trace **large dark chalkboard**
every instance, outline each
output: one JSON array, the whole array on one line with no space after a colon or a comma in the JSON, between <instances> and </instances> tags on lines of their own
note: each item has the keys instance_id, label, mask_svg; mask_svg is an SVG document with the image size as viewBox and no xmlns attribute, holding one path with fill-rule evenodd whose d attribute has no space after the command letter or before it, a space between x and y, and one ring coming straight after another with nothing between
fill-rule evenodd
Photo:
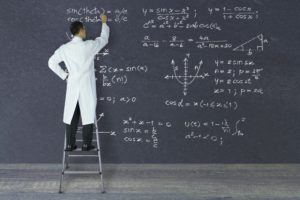
<instances>
[{"instance_id":1,"label":"large dark chalkboard","mask_svg":"<svg viewBox=\"0 0 300 200\"><path fill-rule=\"evenodd\" d=\"M124 163L279 163L291 162L296 163L300 161L300 134L299 130L300 108L300 30L299 26L300 14L300 2L296 0L254 0L250 1L234 0L169 0L87 1L30 0L22 1L1 1L0 12L1 45L0 56L0 131L0 162L61 162L65 126L62 121L66 84L47 67L48 59L61 44L69 41L70 34L68 29L70 22L78 19L84 22L87 28L88 39L92 39L99 35L101 30L100 14L104 13L108 15L111 33L109 43L96 57L97 93L98 97L97 112L102 151L103 162Z\"/></svg>"}]
</instances>

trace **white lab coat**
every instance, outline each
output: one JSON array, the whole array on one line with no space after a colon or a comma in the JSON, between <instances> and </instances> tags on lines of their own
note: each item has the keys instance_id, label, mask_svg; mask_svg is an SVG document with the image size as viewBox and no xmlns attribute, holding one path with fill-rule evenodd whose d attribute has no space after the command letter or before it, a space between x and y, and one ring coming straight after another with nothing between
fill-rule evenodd
<instances>
[{"instance_id":1,"label":"white lab coat","mask_svg":"<svg viewBox=\"0 0 300 200\"><path fill-rule=\"evenodd\" d=\"M48 64L49 68L54 72L62 79L64 80L69 73L67 84L64 108L63 122L70 125L76 106L78 100L79 104L81 116L82 125L90 124L95 122L95 117L97 101L94 61L95 56L108 42L110 28L106 23L102 23L102 28L101 35L94 40L89 40L83 41L81 37L75 36L67 43L60 46L49 59ZM64 62L68 71L67 73L61 68L59 63Z\"/></svg>"}]
</instances>

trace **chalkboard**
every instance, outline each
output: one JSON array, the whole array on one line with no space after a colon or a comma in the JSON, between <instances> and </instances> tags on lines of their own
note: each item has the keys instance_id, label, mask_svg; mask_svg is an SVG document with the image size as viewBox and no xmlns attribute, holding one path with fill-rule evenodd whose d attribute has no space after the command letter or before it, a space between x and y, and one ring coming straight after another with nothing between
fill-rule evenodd
<instances>
[{"instance_id":1,"label":"chalkboard","mask_svg":"<svg viewBox=\"0 0 300 200\"><path fill-rule=\"evenodd\" d=\"M87 31L87 39L93 39L101 33L100 14L107 14L111 33L109 43L95 58L95 71L97 79L97 117L100 133L102 159L105 163L298 163L300 159L300 134L299 129L300 109L300 30L299 26L300 12L300 2L296 0L283 1L279 0L188 0L155 0L105 1L93 0L85 1L31 0L19 1L1 1L0 13L1 43L0 104L0 163L51 162L56 163L61 161L65 126L62 121L66 84L48 68L48 59L60 45L70 40L69 24L73 21L80 20L85 24Z\"/></svg>"}]
</instances>

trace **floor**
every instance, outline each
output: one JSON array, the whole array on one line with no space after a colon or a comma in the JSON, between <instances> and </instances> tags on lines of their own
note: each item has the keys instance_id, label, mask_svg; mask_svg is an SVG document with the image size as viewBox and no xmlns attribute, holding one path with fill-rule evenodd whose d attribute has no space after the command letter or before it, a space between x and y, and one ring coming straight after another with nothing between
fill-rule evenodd
<instances>
[{"instance_id":1,"label":"floor","mask_svg":"<svg viewBox=\"0 0 300 200\"><path fill-rule=\"evenodd\" d=\"M38 199L49 200L68 199L77 200L81 199L90 200L98 199L121 200L138 200L149 199L168 200L235 200L289 200L300 199L300 164L103 164L103 172L105 193L101 193L99 175L65 175L63 186L64 193L60 194L58 193L61 164L0 164L0 200L29 200ZM71 164L69 169L80 170L88 170L97 169L97 165L85 164Z\"/></svg>"}]
</instances>

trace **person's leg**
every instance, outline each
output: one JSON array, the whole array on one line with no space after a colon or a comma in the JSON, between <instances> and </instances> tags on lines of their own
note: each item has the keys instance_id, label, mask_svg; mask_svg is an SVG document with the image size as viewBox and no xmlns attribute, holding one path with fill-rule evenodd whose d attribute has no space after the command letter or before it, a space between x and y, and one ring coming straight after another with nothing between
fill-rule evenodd
<instances>
[{"instance_id":1,"label":"person's leg","mask_svg":"<svg viewBox=\"0 0 300 200\"><path fill-rule=\"evenodd\" d=\"M80 115L80 111L78 101L75 109L74 114L71 121L71 124L66 124L67 145L67 149L71 150L74 149L76 140L76 133L78 125Z\"/></svg>"},{"instance_id":2,"label":"person's leg","mask_svg":"<svg viewBox=\"0 0 300 200\"><path fill-rule=\"evenodd\" d=\"M92 123L93 124L89 124L83 125L83 143L82 150L89 150L95 148L92 144L93 134L93 130L94 124Z\"/></svg>"}]
</instances>

